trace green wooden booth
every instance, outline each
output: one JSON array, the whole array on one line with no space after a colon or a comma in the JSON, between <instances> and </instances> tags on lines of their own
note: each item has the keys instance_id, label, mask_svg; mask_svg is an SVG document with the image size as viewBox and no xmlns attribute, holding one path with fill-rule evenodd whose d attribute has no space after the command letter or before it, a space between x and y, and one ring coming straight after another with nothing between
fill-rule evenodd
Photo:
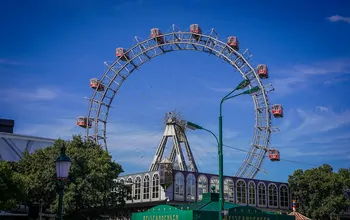
<instances>
[{"instance_id":1,"label":"green wooden booth","mask_svg":"<svg viewBox=\"0 0 350 220\"><path fill-rule=\"evenodd\" d=\"M204 193L202 200L197 202L185 204L169 205L159 205L150 209L146 212L132 213L132 220L200 220L218 220L218 211L219 193ZM253 207L247 206L243 206L231 203L224 202L224 209L228 212L224 219L229 220L295 220L295 217L284 214L280 214L275 212L269 212L258 209Z\"/></svg>"},{"instance_id":2,"label":"green wooden booth","mask_svg":"<svg viewBox=\"0 0 350 220\"><path fill-rule=\"evenodd\" d=\"M179 220L206 219L218 219L217 212L211 211L186 210L182 210L170 205L159 205L157 206L152 208L145 212L133 213L132 214L132 220Z\"/></svg>"}]
</instances>

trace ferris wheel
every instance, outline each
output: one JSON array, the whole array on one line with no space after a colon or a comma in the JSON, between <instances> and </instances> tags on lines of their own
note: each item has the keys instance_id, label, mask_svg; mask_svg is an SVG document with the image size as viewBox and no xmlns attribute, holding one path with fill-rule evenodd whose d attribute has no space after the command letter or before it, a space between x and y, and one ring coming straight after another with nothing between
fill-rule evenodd
<instances>
[{"instance_id":1,"label":"ferris wheel","mask_svg":"<svg viewBox=\"0 0 350 220\"><path fill-rule=\"evenodd\" d=\"M150 37L144 41L135 36L136 44L129 49L120 48L116 48L116 60L110 64L105 61L106 70L100 79L94 78L90 80L90 86L94 91L89 101L90 102L87 115L78 117L77 121L77 125L86 129L86 137L101 145L107 151L107 120L112 102L119 89L131 73L145 63L153 58L171 51L188 50L205 52L220 58L232 66L240 73L243 78L249 82L248 88L259 87L259 91L251 95L253 100L255 113L255 120L254 133L251 145L244 161L238 170L235 176L239 177L254 178L258 173L262 171L261 167L267 152L270 161L280 161L280 155L278 149L269 149L271 133L279 131L278 128L272 126L272 115L278 118L283 117L283 107L279 104L270 106L267 93L274 90L271 84L263 85L262 80L269 77L267 65L263 64L257 65L256 69L249 63L252 55L247 49L240 53L240 44L237 37L233 36L226 38L225 42L220 40L219 36L213 28L207 33L204 33L198 24L192 24L188 30L182 31L174 25L168 33L163 33L157 28L150 29Z\"/></svg>"}]
</instances>

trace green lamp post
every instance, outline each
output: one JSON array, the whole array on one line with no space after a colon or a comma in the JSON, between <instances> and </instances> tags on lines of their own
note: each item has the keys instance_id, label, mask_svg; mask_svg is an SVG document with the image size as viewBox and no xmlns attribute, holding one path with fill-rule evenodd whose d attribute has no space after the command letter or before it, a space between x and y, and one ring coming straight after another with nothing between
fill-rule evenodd
<instances>
[{"instance_id":1,"label":"green lamp post","mask_svg":"<svg viewBox=\"0 0 350 220\"><path fill-rule=\"evenodd\" d=\"M241 95L252 94L259 91L261 89L257 86L256 86L248 90L247 90L235 95L230 95L233 93L238 90L243 89L249 85L251 81L247 80L243 80L239 85L224 97L222 99L220 103L219 125L219 138L217 138L215 134L209 130L204 128L203 127L191 122L187 122L187 127L193 130L197 129L204 130L210 133L216 138L218 145L219 167L219 220L222 220L223 214L224 203L223 182L223 140L222 117L223 119L222 112L222 105L224 101L228 100Z\"/></svg>"},{"instance_id":2,"label":"green lamp post","mask_svg":"<svg viewBox=\"0 0 350 220\"><path fill-rule=\"evenodd\" d=\"M65 152L66 148L64 143L61 148L61 151L59 156L57 157L56 162L56 173L58 182L59 190L58 194L59 194L58 214L58 220L61 220L62 218L63 205L64 187L64 181L68 179L69 170L71 165L71 160L66 154Z\"/></svg>"}]
</instances>

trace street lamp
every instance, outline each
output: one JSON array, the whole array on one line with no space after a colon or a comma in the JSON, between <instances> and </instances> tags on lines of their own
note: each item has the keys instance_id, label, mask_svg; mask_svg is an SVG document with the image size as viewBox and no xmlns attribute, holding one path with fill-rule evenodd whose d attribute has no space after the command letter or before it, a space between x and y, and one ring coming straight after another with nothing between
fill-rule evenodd
<instances>
[{"instance_id":1,"label":"street lamp","mask_svg":"<svg viewBox=\"0 0 350 220\"><path fill-rule=\"evenodd\" d=\"M222 220L222 216L224 204L223 187L223 148L222 121L222 106L223 102L229 99L242 95L251 94L259 91L261 89L257 86L256 86L248 90L242 92L238 94L234 95L230 95L237 90L242 89L249 85L250 83L249 81L245 80L244 80L233 90L224 97L222 99L220 103L220 107L219 126L219 187L220 192L219 199L219 209L220 213L219 220Z\"/></svg>"},{"instance_id":2,"label":"street lamp","mask_svg":"<svg viewBox=\"0 0 350 220\"><path fill-rule=\"evenodd\" d=\"M219 168L219 220L222 220L223 209L224 205L223 181L223 152L222 147L223 149L222 120L222 105L224 101L228 100L241 95L252 94L259 91L261 89L257 86L256 86L248 90L242 92L238 94L234 95L231 96L231 94L238 90L243 89L249 85L250 81L246 79L237 85L238 86L221 99L220 105L219 126L219 140L213 132L204 128L203 127L191 122L187 122L187 127L193 130L197 129L204 130L212 134L216 139L218 143Z\"/></svg>"},{"instance_id":3,"label":"street lamp","mask_svg":"<svg viewBox=\"0 0 350 220\"><path fill-rule=\"evenodd\" d=\"M68 175L71 164L71 159L65 154L65 150L66 150L65 144L63 144L61 148L60 155L57 157L56 162L56 173L58 182L59 190L59 195L58 214L58 219L61 220L62 218L63 203L64 187L64 181L68 179Z\"/></svg>"},{"instance_id":4,"label":"street lamp","mask_svg":"<svg viewBox=\"0 0 350 220\"><path fill-rule=\"evenodd\" d=\"M207 129L202 127L202 126L196 124L189 121L186 122L186 127L192 130L203 130L208 132L214 136L216 140L218 145L219 145L219 141L216 135L211 131Z\"/></svg>"}]
</instances>

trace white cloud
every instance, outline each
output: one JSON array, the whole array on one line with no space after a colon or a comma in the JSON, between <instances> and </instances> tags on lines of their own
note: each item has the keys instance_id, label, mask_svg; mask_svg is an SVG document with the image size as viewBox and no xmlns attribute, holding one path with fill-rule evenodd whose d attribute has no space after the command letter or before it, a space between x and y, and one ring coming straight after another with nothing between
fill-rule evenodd
<instances>
[{"instance_id":1,"label":"white cloud","mask_svg":"<svg viewBox=\"0 0 350 220\"><path fill-rule=\"evenodd\" d=\"M137 155L126 155L125 157L121 157L117 158L116 162L120 163L121 164L126 163L130 164L134 164L140 166L140 168L146 168L142 170L144 171L150 166L151 162L151 160L149 160L143 156ZM122 168L125 169L125 168L126 167Z\"/></svg>"},{"instance_id":2,"label":"white cloud","mask_svg":"<svg viewBox=\"0 0 350 220\"><path fill-rule=\"evenodd\" d=\"M58 97L62 94L62 91L58 89L54 88L46 87L40 87L42 88L26 89L5 89L1 91L0 92L3 101L11 102L16 101L49 101L54 99Z\"/></svg>"},{"instance_id":3,"label":"white cloud","mask_svg":"<svg viewBox=\"0 0 350 220\"><path fill-rule=\"evenodd\" d=\"M340 78L335 78L324 81L324 83L323 84L327 86L331 86L339 83L345 82L350 80L350 78L348 77L344 77Z\"/></svg>"},{"instance_id":4,"label":"white cloud","mask_svg":"<svg viewBox=\"0 0 350 220\"><path fill-rule=\"evenodd\" d=\"M298 77L286 77L288 78L276 79L271 80L271 82L275 90L272 94L276 94L278 96L284 96L293 93L297 91L303 86L304 86L304 78Z\"/></svg>"},{"instance_id":5,"label":"white cloud","mask_svg":"<svg viewBox=\"0 0 350 220\"><path fill-rule=\"evenodd\" d=\"M314 136L309 137L307 140L302 143L306 144L319 144L320 146L325 145L330 145L336 143L344 143L346 140L346 142L350 140L350 132L345 131L345 132L338 133L331 135L323 135L314 137Z\"/></svg>"},{"instance_id":6,"label":"white cloud","mask_svg":"<svg viewBox=\"0 0 350 220\"><path fill-rule=\"evenodd\" d=\"M301 132L304 134L311 133L316 133L329 131L340 127L344 125L350 124L350 109L339 113L334 112L333 110L326 107L321 106L317 106L313 112L307 112L301 109L297 109L297 112L300 118L301 117L303 121L301 125L297 128L292 131Z\"/></svg>"},{"instance_id":7,"label":"white cloud","mask_svg":"<svg viewBox=\"0 0 350 220\"><path fill-rule=\"evenodd\" d=\"M108 127L108 131L114 130L114 132L110 133L108 147L114 157L115 160L119 162L125 161L129 164L137 165L139 171L148 169L149 164L150 165L163 134L163 127L158 131L153 131L138 126L120 125L116 126L115 125ZM199 133L188 131L187 136L191 150L195 157L195 161L202 171L208 170L211 167L217 167L217 142L213 136L205 132ZM228 150L224 156L228 157L230 162L238 163L242 162L241 158L234 158L233 155L237 157L237 152ZM228 129L229 130L225 130L225 139L229 140L236 136L238 133ZM168 156L170 146L166 146L169 148L165 151L164 156ZM185 149L183 149L183 152L187 158ZM170 138L168 142L171 142ZM127 170L127 167L123 168Z\"/></svg>"},{"instance_id":8,"label":"white cloud","mask_svg":"<svg viewBox=\"0 0 350 220\"><path fill-rule=\"evenodd\" d=\"M277 96L283 96L288 95L307 88L310 81L311 77L322 75L329 75L329 79L328 79L322 83L327 84L332 84L345 81L349 79L335 79L335 75L330 74L350 74L350 58L338 58L340 59L317 61L319 62L303 63L286 66L272 70L276 73L280 74L284 78L278 78L272 77L271 82L275 90L274 94ZM214 87L209 84L205 82L201 82L205 87L214 92L225 93L232 91L233 87Z\"/></svg>"},{"instance_id":9,"label":"white cloud","mask_svg":"<svg viewBox=\"0 0 350 220\"><path fill-rule=\"evenodd\" d=\"M48 120L44 123L37 123L23 124L25 125L20 124L16 124L16 127L20 127L19 129L15 128L15 133L20 134L34 136L50 138L55 139L61 138L67 140L71 139L71 138L74 133L76 127L75 122L75 120L65 119L60 119L56 120Z\"/></svg>"},{"instance_id":10,"label":"white cloud","mask_svg":"<svg viewBox=\"0 0 350 220\"><path fill-rule=\"evenodd\" d=\"M280 130L282 131L273 138L273 145L279 149L284 158L289 158L308 157L312 156L321 158L327 156L323 161L328 161L335 158L339 158L346 154L346 144L350 139L350 132L344 127L350 125L350 110L346 110L341 112L335 112L331 107L317 106L313 110L297 109L290 112L284 119L286 119L289 128ZM297 121L301 118L301 122ZM291 122L298 122L294 124Z\"/></svg>"},{"instance_id":11,"label":"white cloud","mask_svg":"<svg viewBox=\"0 0 350 220\"><path fill-rule=\"evenodd\" d=\"M287 149L283 149L282 152L284 158L288 158L292 157L296 158L305 157L315 157L324 158L324 161L328 161L335 158L340 159L345 159L344 156L344 152L347 156L346 151L345 153L343 149L330 149L332 148L326 149L310 149L306 148L302 149L294 148L291 148ZM313 163L310 160L309 163Z\"/></svg>"},{"instance_id":12,"label":"white cloud","mask_svg":"<svg viewBox=\"0 0 350 220\"><path fill-rule=\"evenodd\" d=\"M276 91L272 94L276 94L278 96L283 96L288 95L309 87L308 85L311 81L312 77L322 75L329 75L330 79L322 83L326 84L335 83L344 81L335 80L331 74L350 74L350 58L342 58L344 59L330 60L315 62L308 64L305 63L301 64L290 65L273 71L288 77L273 79L272 78L271 82Z\"/></svg>"},{"instance_id":13,"label":"white cloud","mask_svg":"<svg viewBox=\"0 0 350 220\"><path fill-rule=\"evenodd\" d=\"M309 64L300 64L294 65L292 70L295 74L306 75L320 75L334 73L350 73L350 60L349 58L345 58L343 59L331 60L327 60L316 62Z\"/></svg>"},{"instance_id":14,"label":"white cloud","mask_svg":"<svg viewBox=\"0 0 350 220\"><path fill-rule=\"evenodd\" d=\"M350 17L346 17L338 15L334 15L326 18L328 19L328 20L332 22L344 21L345 22L350 23Z\"/></svg>"},{"instance_id":15,"label":"white cloud","mask_svg":"<svg viewBox=\"0 0 350 220\"><path fill-rule=\"evenodd\" d=\"M350 124L350 110L341 112L335 112L330 106L316 106L313 110L301 109L297 109L292 112L287 114L282 123L281 129L281 133L271 139L273 146L279 148L284 159L291 158L295 158L307 156L322 157L329 155L328 159L339 157L343 154L341 149L324 148L325 144L334 142L338 139L343 139L350 138L350 133L339 133L336 135L323 135L321 140L317 138L313 135L321 134L341 127ZM107 131L108 133L108 146L113 156L113 159L128 166L137 166L139 171L146 171L151 162L164 130L164 125L154 128L124 123L109 123ZM216 172L217 162L217 144L214 138L206 132L188 131L188 139L197 163L201 170L205 172ZM73 133L84 133L84 130L75 125L75 118L71 119L48 120L44 123L23 125L16 133L54 138L70 139ZM244 137L240 134L245 132L238 132L225 128L224 136L225 144L246 150L248 150L249 144L249 140L245 142ZM225 163L234 164L241 164L246 153L231 149L224 148L225 152ZM303 143L294 143L299 139L306 136L310 138ZM302 122L295 127L296 118L300 118ZM207 125L209 129L215 131L216 125ZM312 142L319 143L317 147L307 145ZM234 173L237 168L228 168L230 173ZM128 167L123 168L128 172Z\"/></svg>"},{"instance_id":16,"label":"white cloud","mask_svg":"<svg viewBox=\"0 0 350 220\"><path fill-rule=\"evenodd\" d=\"M328 112L329 110L329 108L322 106L316 106L316 110L319 110L321 112Z\"/></svg>"},{"instance_id":17,"label":"white cloud","mask_svg":"<svg viewBox=\"0 0 350 220\"><path fill-rule=\"evenodd\" d=\"M139 166L138 171L146 170L150 164L163 135L164 125L158 129L150 129L146 127L131 125L133 124L114 123L110 123L107 130L108 144L108 150L113 155L113 159L121 163L125 162L129 165L135 165ZM76 126L74 119L58 119L45 122L47 123L36 124L20 125L20 129L16 129L16 133L27 135L37 136L57 139L60 138L67 140L71 139L72 135L75 134L80 133L84 135L86 131ZM211 167L216 167L217 163L217 143L215 138L205 132L196 132L188 131L187 136L188 140L198 166L205 171ZM226 149L225 154L229 163L242 163L242 158L236 156L245 155L245 152L238 152L234 150ZM226 129L224 137L227 143L231 143L237 135L238 133L229 129ZM169 145L165 153L170 152ZM187 158L185 149L182 150ZM163 155L168 157L167 153ZM128 166L123 168L127 170Z\"/></svg>"}]
</instances>

